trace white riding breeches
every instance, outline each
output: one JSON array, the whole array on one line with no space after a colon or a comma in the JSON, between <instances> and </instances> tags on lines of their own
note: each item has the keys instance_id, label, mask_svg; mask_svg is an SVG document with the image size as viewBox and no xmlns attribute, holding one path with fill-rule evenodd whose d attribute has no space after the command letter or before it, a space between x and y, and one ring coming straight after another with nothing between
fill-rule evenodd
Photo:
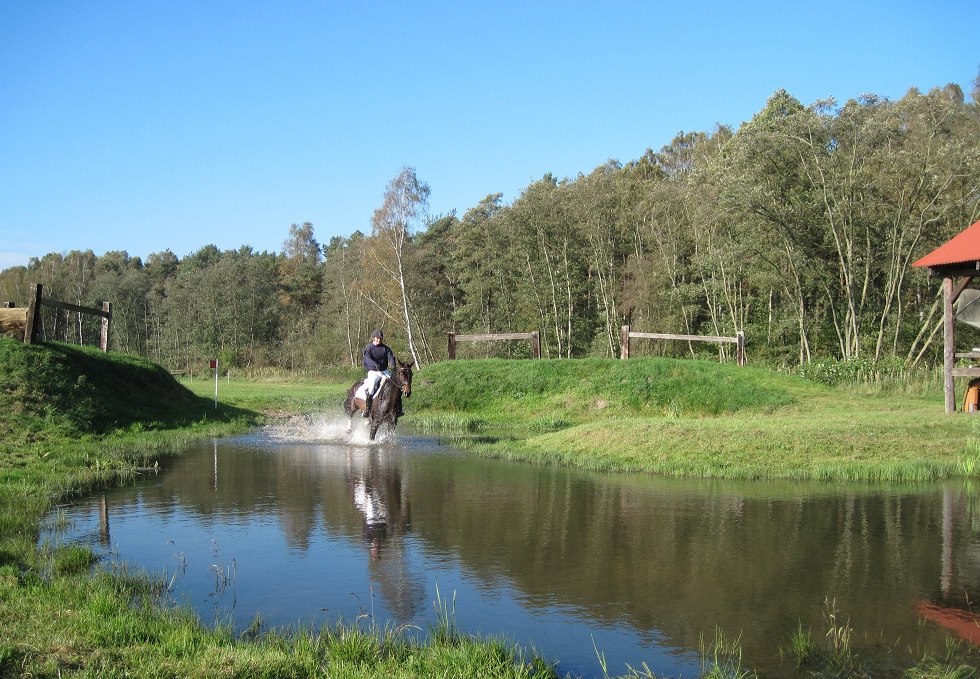
<instances>
[{"instance_id":1,"label":"white riding breeches","mask_svg":"<svg viewBox=\"0 0 980 679\"><path fill-rule=\"evenodd\" d=\"M364 381L364 386L366 394L372 397L377 391L381 383L381 380L387 378L388 376L386 372L369 370Z\"/></svg>"}]
</instances>

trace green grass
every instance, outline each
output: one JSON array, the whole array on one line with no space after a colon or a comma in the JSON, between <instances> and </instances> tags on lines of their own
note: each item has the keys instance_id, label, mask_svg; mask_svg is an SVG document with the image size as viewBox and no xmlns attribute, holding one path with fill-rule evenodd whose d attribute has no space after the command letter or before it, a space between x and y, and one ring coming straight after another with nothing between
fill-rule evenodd
<instances>
[{"instance_id":1,"label":"green grass","mask_svg":"<svg viewBox=\"0 0 980 679\"><path fill-rule=\"evenodd\" d=\"M493 424L512 425L558 415L570 422L619 417L624 414L657 417L669 415L715 416L743 411L770 412L795 402L813 384L804 380L755 368L743 368L706 362L663 359L640 359L629 361L605 359L553 360L517 360L485 359L472 361L439 362L417 371L413 387L413 405L421 414L453 412L477 413Z\"/></svg>"},{"instance_id":2,"label":"green grass","mask_svg":"<svg viewBox=\"0 0 980 679\"><path fill-rule=\"evenodd\" d=\"M335 409L340 413L348 387L363 375L359 373L347 382L324 382L308 378L291 381L279 379L231 379L219 378L217 387L219 405L235 407L273 417L291 413L303 413ZM215 383L213 379L190 379L185 377L180 379L180 384L199 397L214 403Z\"/></svg>"},{"instance_id":3,"label":"green grass","mask_svg":"<svg viewBox=\"0 0 980 679\"><path fill-rule=\"evenodd\" d=\"M441 640L416 641L410 630L339 624L323 628L259 634L250 639L237 638L228 627L206 628L186 610L155 605L164 585L145 576L102 573L92 576L60 576L52 579L24 578L8 567L0 568L0 603L5 633L0 640L0 676L153 677L357 677L476 676L510 678L551 677L556 676L540 659L526 658L509 644L457 635Z\"/></svg>"},{"instance_id":4,"label":"green grass","mask_svg":"<svg viewBox=\"0 0 980 679\"><path fill-rule=\"evenodd\" d=\"M941 393L918 395L867 393L862 389L835 388L795 376L760 368L727 366L709 362L652 358L632 360L592 359L577 361L515 361L493 360L442 362L418 371L406 421L423 431L456 434L464 444L468 435L500 436L501 441L473 443L469 449L483 454L537 463L569 465L604 471L639 471L673 476L774 479L916 481L980 475L980 457L974 416L944 414Z\"/></svg>"}]
</instances>

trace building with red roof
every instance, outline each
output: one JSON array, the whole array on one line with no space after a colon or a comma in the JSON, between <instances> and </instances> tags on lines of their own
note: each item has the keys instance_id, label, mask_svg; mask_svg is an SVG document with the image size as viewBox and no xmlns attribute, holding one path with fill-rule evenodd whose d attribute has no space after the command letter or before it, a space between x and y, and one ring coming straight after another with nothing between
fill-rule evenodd
<instances>
[{"instance_id":1,"label":"building with red roof","mask_svg":"<svg viewBox=\"0 0 980 679\"><path fill-rule=\"evenodd\" d=\"M980 262L980 221L978 221L942 245L913 263L917 267L928 267L933 275L975 275L978 271L977 267Z\"/></svg>"},{"instance_id":2,"label":"building with red roof","mask_svg":"<svg viewBox=\"0 0 980 679\"><path fill-rule=\"evenodd\" d=\"M980 367L956 368L954 364L957 358L980 359L980 355L973 352L955 354L954 323L954 303L980 272L980 221L977 221L942 245L912 264L916 267L928 268L931 275L943 277L944 309L944 376L945 408L947 413L956 412L956 406L954 377L980 378ZM955 277L961 279L954 284Z\"/></svg>"}]
</instances>

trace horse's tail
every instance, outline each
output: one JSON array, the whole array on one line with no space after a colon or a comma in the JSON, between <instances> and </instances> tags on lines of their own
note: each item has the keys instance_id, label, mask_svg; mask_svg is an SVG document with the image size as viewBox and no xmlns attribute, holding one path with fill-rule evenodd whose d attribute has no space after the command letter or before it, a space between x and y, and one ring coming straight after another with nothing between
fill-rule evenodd
<instances>
[{"instance_id":1,"label":"horse's tail","mask_svg":"<svg viewBox=\"0 0 980 679\"><path fill-rule=\"evenodd\" d=\"M358 409L355 403L358 391L363 384L364 380L363 378L353 384L349 389L343 404L345 412L350 418Z\"/></svg>"}]
</instances>

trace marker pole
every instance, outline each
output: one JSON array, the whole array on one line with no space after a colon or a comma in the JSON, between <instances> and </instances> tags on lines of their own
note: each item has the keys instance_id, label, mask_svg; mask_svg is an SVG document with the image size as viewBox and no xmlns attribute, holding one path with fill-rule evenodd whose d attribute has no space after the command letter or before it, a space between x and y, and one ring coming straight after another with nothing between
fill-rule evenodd
<instances>
[{"instance_id":1,"label":"marker pole","mask_svg":"<svg viewBox=\"0 0 980 679\"><path fill-rule=\"evenodd\" d=\"M214 396L214 408L217 409L218 405L218 359L214 359L210 361L211 366L214 370L215 389Z\"/></svg>"}]
</instances>

